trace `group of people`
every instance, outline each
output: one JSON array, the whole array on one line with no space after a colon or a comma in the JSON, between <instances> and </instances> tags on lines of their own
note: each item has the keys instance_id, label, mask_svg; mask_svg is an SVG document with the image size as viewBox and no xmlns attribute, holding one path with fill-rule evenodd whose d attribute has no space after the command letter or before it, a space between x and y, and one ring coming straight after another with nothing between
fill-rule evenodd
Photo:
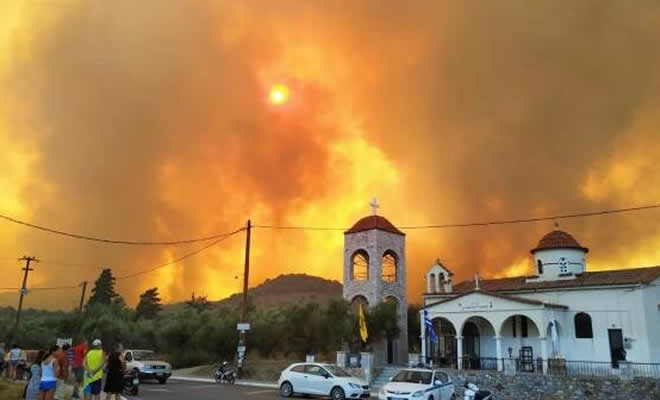
<instances>
[{"instance_id":1,"label":"group of people","mask_svg":"<svg viewBox=\"0 0 660 400\"><path fill-rule=\"evenodd\" d=\"M11 379L16 379L18 374L19 367L26 362L26 353L17 344L13 344L11 348L7 348L4 343L0 343L0 377L5 375Z\"/></svg>"},{"instance_id":2,"label":"group of people","mask_svg":"<svg viewBox=\"0 0 660 400\"><path fill-rule=\"evenodd\" d=\"M34 361L30 364L28 374L29 378L24 393L24 399L29 400L63 400L66 385L72 374L74 391L73 398L84 397L85 400L100 400L101 388L106 394L106 399L120 400L120 395L123 390L123 381L126 365L122 355L123 349L120 344L113 352L103 352L101 339L94 339L90 348L86 341L73 347L67 344L60 347L56 345L51 346L48 350L39 350ZM5 351L4 346L0 347L1 359L6 360L8 376L11 380L17 378L17 368L21 350L18 345L13 345L11 350ZM104 379L106 384L102 387Z\"/></svg>"}]
</instances>

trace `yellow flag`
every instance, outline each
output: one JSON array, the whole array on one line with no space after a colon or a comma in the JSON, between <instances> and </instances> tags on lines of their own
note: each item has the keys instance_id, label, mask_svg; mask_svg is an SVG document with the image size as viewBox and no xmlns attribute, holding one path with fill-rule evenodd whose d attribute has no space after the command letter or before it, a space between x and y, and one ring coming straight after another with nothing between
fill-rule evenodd
<instances>
[{"instance_id":1,"label":"yellow flag","mask_svg":"<svg viewBox=\"0 0 660 400\"><path fill-rule=\"evenodd\" d=\"M366 343L368 338L367 326L366 323L365 316L364 316L362 304L360 302L359 307L359 317L358 315L359 320L360 336L363 342Z\"/></svg>"}]
</instances>

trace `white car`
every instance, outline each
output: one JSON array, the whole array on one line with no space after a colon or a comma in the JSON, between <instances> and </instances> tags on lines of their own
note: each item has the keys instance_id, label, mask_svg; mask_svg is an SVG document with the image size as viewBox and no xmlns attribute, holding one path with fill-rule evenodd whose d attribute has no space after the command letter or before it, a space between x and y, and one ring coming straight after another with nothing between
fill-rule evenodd
<instances>
[{"instance_id":1,"label":"white car","mask_svg":"<svg viewBox=\"0 0 660 400\"><path fill-rule=\"evenodd\" d=\"M306 395L329 396L334 400L356 399L370 397L370 391L367 382L359 378L354 377L335 365L315 363L297 363L291 365L282 372L278 382L280 389L280 395L283 397L289 397L295 394Z\"/></svg>"},{"instance_id":2,"label":"white car","mask_svg":"<svg viewBox=\"0 0 660 400\"><path fill-rule=\"evenodd\" d=\"M165 384L167 380L172 374L172 368L170 364L164 361L159 360L159 358L153 351L147 350L125 350L123 354L124 359L127 365L127 370L137 370L140 380L155 379L161 384Z\"/></svg>"},{"instance_id":3,"label":"white car","mask_svg":"<svg viewBox=\"0 0 660 400\"><path fill-rule=\"evenodd\" d=\"M403 369L396 375L379 391L378 396L379 400L456 400L454 384L448 374L442 371L427 369Z\"/></svg>"}]
</instances>

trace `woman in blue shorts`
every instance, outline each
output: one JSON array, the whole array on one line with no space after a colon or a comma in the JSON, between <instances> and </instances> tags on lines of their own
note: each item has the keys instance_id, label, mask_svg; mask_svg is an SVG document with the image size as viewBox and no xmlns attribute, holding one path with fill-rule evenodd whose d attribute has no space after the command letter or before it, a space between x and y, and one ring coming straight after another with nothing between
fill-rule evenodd
<instances>
[{"instance_id":1,"label":"woman in blue shorts","mask_svg":"<svg viewBox=\"0 0 660 400\"><path fill-rule=\"evenodd\" d=\"M39 391L40 391L39 400L53 400L55 393L57 380L56 378L58 371L58 365L53 354L58 348L57 346L53 346L41 363L41 377Z\"/></svg>"}]
</instances>

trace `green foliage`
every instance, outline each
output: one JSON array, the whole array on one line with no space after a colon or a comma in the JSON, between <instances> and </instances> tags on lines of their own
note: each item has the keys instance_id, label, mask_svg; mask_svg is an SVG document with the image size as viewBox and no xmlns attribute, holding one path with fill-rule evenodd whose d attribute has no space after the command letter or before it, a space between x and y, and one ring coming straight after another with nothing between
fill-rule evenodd
<instances>
[{"instance_id":1,"label":"green foliage","mask_svg":"<svg viewBox=\"0 0 660 400\"><path fill-rule=\"evenodd\" d=\"M236 326L242 312L239 305L219 307L209 304L198 308L189 304L182 307L166 307L149 319L126 307L116 300L107 304L94 303L88 305L83 312L52 312L27 309L23 314L18 335L21 346L27 349L39 349L51 345L57 337L74 337L76 341L100 338L108 350L121 342L126 348L151 349L161 353L177 368L234 359L238 342ZM350 343L360 343L357 334L353 330L357 317L351 312L349 303L340 298L323 305L313 302L303 302L273 307L248 307L248 320L252 327L247 336L247 346L252 355L266 358L283 357L300 360L307 354L323 355L332 353ZM396 324L396 310L393 304L381 303L365 311L371 344L383 339L396 337L400 333ZM15 312L12 308L0 309L0 332L13 322ZM150 292L157 298L157 290Z\"/></svg>"},{"instance_id":2,"label":"green foliage","mask_svg":"<svg viewBox=\"0 0 660 400\"><path fill-rule=\"evenodd\" d=\"M194 297L196 296L193 292L191 300L185 302L187 306L199 312L201 312L207 310L211 308L211 303L207 300L207 296Z\"/></svg>"},{"instance_id":3,"label":"green foliage","mask_svg":"<svg viewBox=\"0 0 660 400\"><path fill-rule=\"evenodd\" d=\"M421 334L420 319L420 314L421 306L416 304L409 304L407 312L408 322L408 340L409 352L414 353L420 353L420 339Z\"/></svg>"},{"instance_id":4,"label":"green foliage","mask_svg":"<svg viewBox=\"0 0 660 400\"><path fill-rule=\"evenodd\" d=\"M111 269L103 269L99 277L95 282L95 286L92 290L92 295L89 299L88 306L96 304L103 304L107 305L112 303L116 303L125 306L123 299L116 292L114 287L116 278L113 275Z\"/></svg>"},{"instance_id":5,"label":"green foliage","mask_svg":"<svg viewBox=\"0 0 660 400\"><path fill-rule=\"evenodd\" d=\"M158 293L158 287L153 288L149 289L140 295L140 300L136 307L136 318L141 319L139 318L151 319L155 318L162 309L161 300Z\"/></svg>"}]
</instances>

